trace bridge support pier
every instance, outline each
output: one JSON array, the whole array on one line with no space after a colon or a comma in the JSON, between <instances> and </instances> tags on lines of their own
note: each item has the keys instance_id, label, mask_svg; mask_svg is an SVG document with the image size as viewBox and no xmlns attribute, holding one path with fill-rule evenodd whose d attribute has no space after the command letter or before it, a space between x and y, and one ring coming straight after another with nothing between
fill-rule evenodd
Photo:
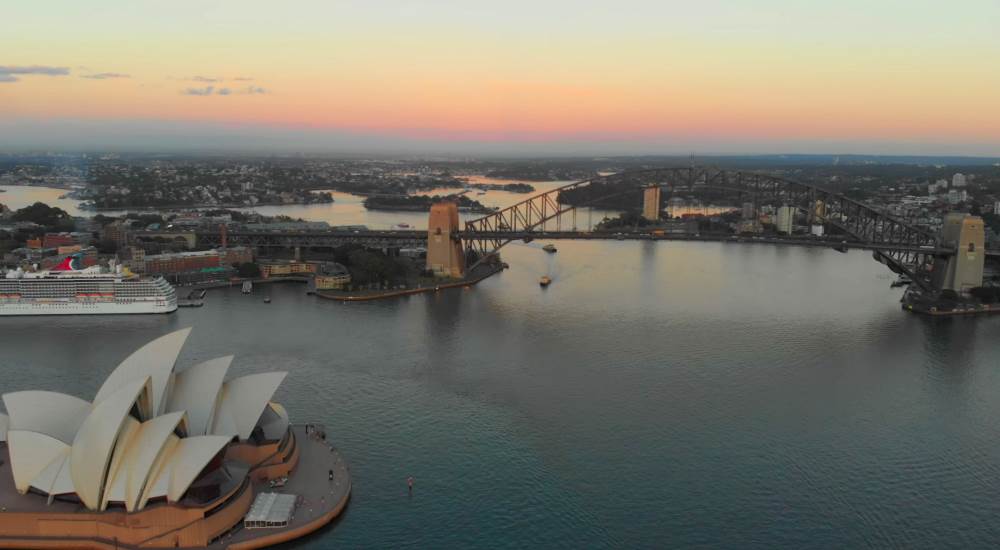
<instances>
[{"instance_id":1,"label":"bridge support pier","mask_svg":"<svg viewBox=\"0 0 1000 550\"><path fill-rule=\"evenodd\" d=\"M941 241L942 245L955 248L955 254L936 260L934 264L934 279L935 287L941 290L950 290L966 295L973 288L982 286L985 255L985 232L982 218L964 213L949 213L945 217L942 229Z\"/></svg>"},{"instance_id":2,"label":"bridge support pier","mask_svg":"<svg viewBox=\"0 0 1000 550\"><path fill-rule=\"evenodd\" d=\"M458 208L456 203L450 202L443 202L432 205L430 212L428 226L427 254L426 267L438 277L462 278L465 273L465 258L461 240L458 236L459 226Z\"/></svg>"}]
</instances>

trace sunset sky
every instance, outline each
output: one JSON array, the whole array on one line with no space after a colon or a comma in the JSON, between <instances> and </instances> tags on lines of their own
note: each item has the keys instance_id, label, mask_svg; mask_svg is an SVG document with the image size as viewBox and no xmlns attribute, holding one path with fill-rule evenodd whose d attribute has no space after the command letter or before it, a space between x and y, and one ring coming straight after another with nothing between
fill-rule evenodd
<instances>
[{"instance_id":1,"label":"sunset sky","mask_svg":"<svg viewBox=\"0 0 1000 550\"><path fill-rule=\"evenodd\" d=\"M0 148L192 148L516 154L741 153L806 152L1000 155L1000 1L844 0L823 2L798 0L434 1L138 1L6 2L0 9Z\"/></svg>"}]
</instances>

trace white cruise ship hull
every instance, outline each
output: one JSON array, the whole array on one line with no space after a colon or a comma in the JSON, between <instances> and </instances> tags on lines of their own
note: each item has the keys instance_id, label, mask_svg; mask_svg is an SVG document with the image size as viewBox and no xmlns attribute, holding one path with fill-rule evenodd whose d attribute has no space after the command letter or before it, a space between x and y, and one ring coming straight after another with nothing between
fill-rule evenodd
<instances>
[{"instance_id":1,"label":"white cruise ship hull","mask_svg":"<svg viewBox=\"0 0 1000 550\"><path fill-rule=\"evenodd\" d=\"M41 315L143 314L169 313L177 310L176 291L161 277L143 277L119 273L100 273L95 270L85 271L25 273L18 271L0 278L0 316Z\"/></svg>"},{"instance_id":2,"label":"white cruise ship hull","mask_svg":"<svg viewBox=\"0 0 1000 550\"><path fill-rule=\"evenodd\" d=\"M177 307L176 303L157 302L143 303L97 303L69 302L67 303L30 303L0 304L0 316L37 315L75 315L98 314L146 314L169 313L176 311Z\"/></svg>"}]
</instances>

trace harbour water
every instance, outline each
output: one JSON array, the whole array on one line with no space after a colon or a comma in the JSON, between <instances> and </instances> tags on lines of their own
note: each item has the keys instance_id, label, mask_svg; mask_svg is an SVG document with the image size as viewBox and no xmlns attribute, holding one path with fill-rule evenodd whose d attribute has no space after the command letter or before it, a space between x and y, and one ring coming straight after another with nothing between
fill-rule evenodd
<instances>
[{"instance_id":1,"label":"harbour water","mask_svg":"<svg viewBox=\"0 0 1000 550\"><path fill-rule=\"evenodd\" d=\"M387 301L347 304L306 297L303 285L282 285L246 297L236 288L209 292L205 306L156 317L0 318L0 376L3 392L42 387L90 398L117 362L149 339L187 325L195 328L180 361L186 364L233 352L232 375L284 368L290 374L276 397L297 421L320 421L350 463L355 490L344 518L292 548L706 548L992 547L1000 540L1000 373L1000 318L929 318L902 313L887 270L865 253L729 243L563 241L556 255L542 253L539 243L509 246L503 257L513 267L475 287ZM536 283L546 273L555 281L545 290ZM415 478L413 495L407 495L406 477Z\"/></svg>"}]
</instances>

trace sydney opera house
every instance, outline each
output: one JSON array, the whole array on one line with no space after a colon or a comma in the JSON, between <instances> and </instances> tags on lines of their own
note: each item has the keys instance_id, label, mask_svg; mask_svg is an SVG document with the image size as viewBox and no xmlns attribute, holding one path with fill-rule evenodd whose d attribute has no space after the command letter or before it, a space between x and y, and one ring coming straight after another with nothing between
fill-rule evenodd
<instances>
[{"instance_id":1,"label":"sydney opera house","mask_svg":"<svg viewBox=\"0 0 1000 550\"><path fill-rule=\"evenodd\" d=\"M153 340L128 357L110 374L91 401L51 391L20 391L2 394L6 414L0 416L0 548L153 548L158 547L259 548L291 540L323 527L342 512L350 495L350 481L346 465L319 425L292 425L285 408L271 400L286 374L277 372L228 377L232 356L209 360L180 370L174 364L191 329L184 329Z\"/></svg>"}]
</instances>

